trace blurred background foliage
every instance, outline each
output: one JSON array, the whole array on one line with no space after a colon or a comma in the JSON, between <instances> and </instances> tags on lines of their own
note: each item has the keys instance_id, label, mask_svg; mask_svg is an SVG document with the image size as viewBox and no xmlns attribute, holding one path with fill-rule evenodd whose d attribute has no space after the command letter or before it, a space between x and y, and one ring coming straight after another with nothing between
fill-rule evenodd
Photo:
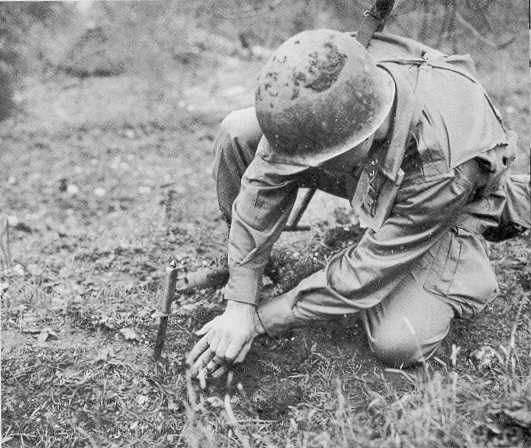
<instances>
[{"instance_id":1,"label":"blurred background foliage","mask_svg":"<svg viewBox=\"0 0 531 448\"><path fill-rule=\"evenodd\" d=\"M268 49L276 46L292 34L307 28L325 27L343 30L355 30L362 14L371 2L357 0L176 0L157 1L35 2L0 3L0 119L7 116L13 104L13 93L27 75L48 78L62 72L81 78L92 76L109 76L133 71L160 78L169 70L180 70L184 77L187 73L193 76L203 69L213 70L224 56L235 56L246 59L261 59L268 55ZM480 64L499 64L499 50L510 54L513 64L527 68L527 5L520 0L399 0L388 27L389 31L415 38L450 52L470 52Z\"/></svg>"}]
</instances>

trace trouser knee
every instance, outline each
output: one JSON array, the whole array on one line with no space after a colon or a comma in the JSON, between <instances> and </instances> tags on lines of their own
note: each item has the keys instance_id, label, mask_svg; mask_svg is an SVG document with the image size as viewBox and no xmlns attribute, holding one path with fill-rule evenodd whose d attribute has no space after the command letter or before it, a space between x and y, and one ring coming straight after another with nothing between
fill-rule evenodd
<instances>
[{"instance_id":1,"label":"trouser knee","mask_svg":"<svg viewBox=\"0 0 531 448\"><path fill-rule=\"evenodd\" d=\"M363 315L363 320L367 335L370 348L378 359L388 365L395 367L407 367L428 360L435 352L450 330L450 322L454 311L444 304L439 309L425 310L416 314L424 314L424 318L420 322L412 316L406 316L401 313L390 313L383 315L378 309L370 310ZM441 315L437 316L439 310Z\"/></svg>"},{"instance_id":2,"label":"trouser knee","mask_svg":"<svg viewBox=\"0 0 531 448\"><path fill-rule=\"evenodd\" d=\"M384 363L393 367L407 367L424 361L430 358L440 344L440 341L434 344L426 345L411 336L382 331L373 336L369 343L371 349L377 358Z\"/></svg>"},{"instance_id":3,"label":"trouser knee","mask_svg":"<svg viewBox=\"0 0 531 448\"><path fill-rule=\"evenodd\" d=\"M239 192L241 179L247 167L253 159L261 132L255 117L253 109L244 109L232 112L222 121L214 141L213 148L214 157L213 176L216 183L216 188L220 210L226 217L230 217L233 202Z\"/></svg>"},{"instance_id":4,"label":"trouser knee","mask_svg":"<svg viewBox=\"0 0 531 448\"><path fill-rule=\"evenodd\" d=\"M451 321L454 316L454 309L441 298L426 291L417 281L415 277L410 274L405 276L393 291L380 303L364 311L362 315L362 319L371 349L378 358L385 363L393 366L404 367L429 359L435 352L450 330Z\"/></svg>"}]
</instances>

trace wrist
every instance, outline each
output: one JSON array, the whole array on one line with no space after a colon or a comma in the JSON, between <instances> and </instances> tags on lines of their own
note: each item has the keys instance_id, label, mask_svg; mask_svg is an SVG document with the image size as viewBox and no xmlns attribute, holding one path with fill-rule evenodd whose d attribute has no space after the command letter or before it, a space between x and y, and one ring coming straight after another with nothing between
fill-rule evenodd
<instances>
[{"instance_id":1,"label":"wrist","mask_svg":"<svg viewBox=\"0 0 531 448\"><path fill-rule=\"evenodd\" d=\"M234 300L229 299L227 300L226 301L226 310L229 311L236 310L244 312L253 313L255 312L256 306L255 304L245 302L241 302Z\"/></svg>"},{"instance_id":2,"label":"wrist","mask_svg":"<svg viewBox=\"0 0 531 448\"><path fill-rule=\"evenodd\" d=\"M232 300L227 300L226 310L225 311L230 313L235 312L242 313L248 317L252 322L256 335L261 335L266 333L264 326L263 326L257 311L257 307L255 305L248 303L240 302Z\"/></svg>"},{"instance_id":3,"label":"wrist","mask_svg":"<svg viewBox=\"0 0 531 448\"><path fill-rule=\"evenodd\" d=\"M254 319L255 333L256 331L257 335L262 335L266 334L266 332L265 327L264 327L258 311L258 308L255 309Z\"/></svg>"}]
</instances>

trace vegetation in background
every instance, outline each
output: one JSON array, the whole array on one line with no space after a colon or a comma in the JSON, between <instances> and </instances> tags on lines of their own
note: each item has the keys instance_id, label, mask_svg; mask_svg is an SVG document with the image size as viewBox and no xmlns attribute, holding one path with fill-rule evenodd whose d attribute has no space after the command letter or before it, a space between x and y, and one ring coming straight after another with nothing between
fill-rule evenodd
<instances>
[{"instance_id":1,"label":"vegetation in background","mask_svg":"<svg viewBox=\"0 0 531 448\"><path fill-rule=\"evenodd\" d=\"M14 110L0 126L0 291L2 310L2 443L7 447L153 446L234 447L529 447L531 412L529 297L531 282L529 235L489 247L500 282L500 296L475 321L458 321L434 359L417 370L393 371L376 362L369 352L363 331L356 321L346 318L293 331L279 339L260 339L244 364L235 368L232 381L212 383L203 391L188 382L183 358L196 339L192 332L223 308L218 290L179 297L170 319L165 361L156 365L150 358L157 322L156 309L164 266L170 254L191 269L208 264L224 252L226 229L219 217L210 170L212 142L220 119L230 110L250 104L256 76L271 48L298 30L321 26L352 30L367 2L311 0L277 1L199 0L172 2L97 2L87 10L72 2L0 3L0 86L2 98L12 98ZM479 75L509 124L519 132L523 150L519 169L528 169L529 99L525 5L515 1L438 1L402 0L388 29L447 49L471 52L478 63ZM313 227L309 234L283 235L275 252L282 282L267 285L266 294L275 294L357 237L348 203L317 194L305 218ZM8 73L13 97L2 86L2 72Z\"/></svg>"}]
</instances>

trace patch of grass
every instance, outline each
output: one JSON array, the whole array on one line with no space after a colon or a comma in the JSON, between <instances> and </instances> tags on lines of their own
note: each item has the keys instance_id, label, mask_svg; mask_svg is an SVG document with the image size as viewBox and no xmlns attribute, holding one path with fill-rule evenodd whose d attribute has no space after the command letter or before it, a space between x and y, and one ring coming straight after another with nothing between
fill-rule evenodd
<instances>
[{"instance_id":1,"label":"patch of grass","mask_svg":"<svg viewBox=\"0 0 531 448\"><path fill-rule=\"evenodd\" d=\"M528 323L531 280L529 235L489 247L500 282L500 296L474 321L455 321L449 336L431 363L416 370L398 372L386 369L370 355L363 330L356 320L344 318L289 332L283 338L258 340L244 363L234 369L233 383L215 382L202 391L187 382L184 356L196 340L193 332L222 309L219 292L207 290L179 298L173 307L162 363L152 362L151 353L157 322L155 312L165 263L171 254L191 269L205 265L224 252L226 231L219 215L210 173L212 140L223 112L247 104L258 67L255 62L227 59L215 73L203 73L179 95L174 95L172 82L157 84L131 73L108 79L88 79L81 83L66 76L38 84L30 80L20 95L27 110L0 129L3 145L0 164L10 169L0 172L0 211L20 222L10 228L11 261L0 279L2 314L2 435L5 446L72 447L99 446L288 447L525 447L529 442L531 328ZM346 203L317 195L305 219L312 224L311 234L283 235L275 252L279 282L270 286L270 295L289 288L301 277L321 267L329 255L358 239ZM529 136L523 121L526 98L516 75L500 87L499 77L507 78L505 71L486 65L481 72L504 107L510 107L524 138ZM218 86L244 86L245 95L233 97Z\"/></svg>"}]
</instances>

